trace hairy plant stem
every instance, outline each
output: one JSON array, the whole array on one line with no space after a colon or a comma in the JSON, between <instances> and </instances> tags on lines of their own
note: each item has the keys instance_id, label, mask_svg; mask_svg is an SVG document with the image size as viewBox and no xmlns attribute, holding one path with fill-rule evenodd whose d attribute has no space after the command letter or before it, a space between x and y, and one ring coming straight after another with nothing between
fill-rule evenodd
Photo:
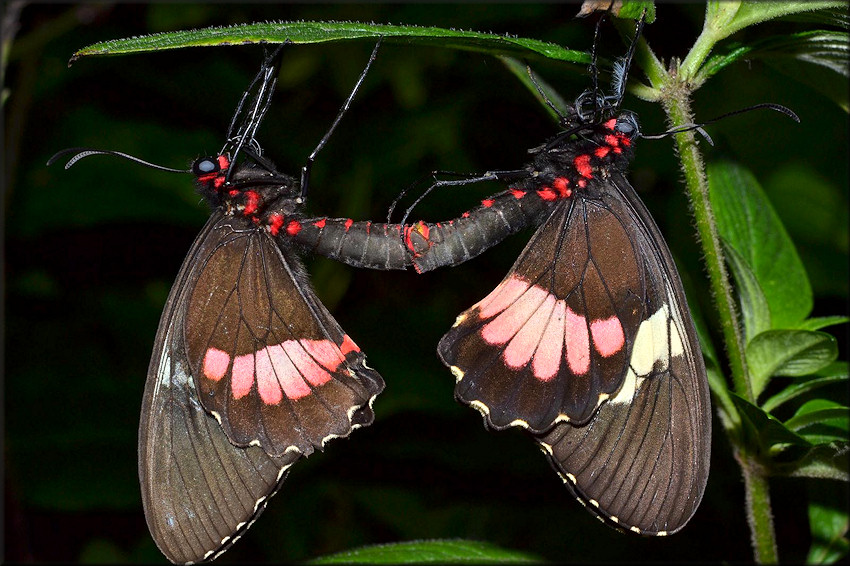
<instances>
[{"instance_id":1,"label":"hairy plant stem","mask_svg":"<svg viewBox=\"0 0 850 566\"><path fill-rule=\"evenodd\" d=\"M715 218L711 207L705 166L693 131L677 133L674 137L684 176L687 190L721 328L735 391L750 402L756 402L748 379L743 337ZM750 526L755 560L760 563L772 563L776 561L776 548L767 481L759 467L750 465L746 455L740 454L738 460L743 469L747 519ZM678 81L675 66L665 76L664 83L658 86L662 93L661 102L672 128L694 123L690 102L691 86ZM737 453L741 450L740 427L725 429ZM714 392L718 396L729 396L725 390Z\"/></svg>"},{"instance_id":2,"label":"hairy plant stem","mask_svg":"<svg viewBox=\"0 0 850 566\"><path fill-rule=\"evenodd\" d=\"M754 561L759 564L778 564L778 554L770 498L768 479L764 473L762 467L756 464L740 451L736 450L736 458L741 466L744 481L747 519L750 527L751 539L754 555Z\"/></svg>"}]
</instances>

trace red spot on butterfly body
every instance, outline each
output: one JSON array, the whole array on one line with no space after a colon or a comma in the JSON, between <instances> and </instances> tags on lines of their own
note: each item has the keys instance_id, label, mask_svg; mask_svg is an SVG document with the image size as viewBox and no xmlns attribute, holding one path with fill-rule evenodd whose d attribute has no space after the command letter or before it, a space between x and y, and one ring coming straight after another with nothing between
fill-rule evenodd
<instances>
[{"instance_id":1,"label":"red spot on butterfly body","mask_svg":"<svg viewBox=\"0 0 850 566\"><path fill-rule=\"evenodd\" d=\"M520 199L526 196L527 192L519 189L514 188L510 188L512 189L509 189L511 193L516 199Z\"/></svg>"},{"instance_id":2,"label":"red spot on butterfly body","mask_svg":"<svg viewBox=\"0 0 850 566\"><path fill-rule=\"evenodd\" d=\"M269 215L269 230L273 236L277 236L284 222L284 218L281 214L277 213L273 213Z\"/></svg>"},{"instance_id":3,"label":"red spot on butterfly body","mask_svg":"<svg viewBox=\"0 0 850 566\"><path fill-rule=\"evenodd\" d=\"M325 227L326 223L326 219L324 218L318 221L313 224L314 226L320 229L322 229Z\"/></svg>"},{"instance_id":4,"label":"red spot on butterfly body","mask_svg":"<svg viewBox=\"0 0 850 566\"><path fill-rule=\"evenodd\" d=\"M252 215L256 213L258 209L260 201L260 195L255 191L246 191L245 194L247 201L243 213L244 215L248 216Z\"/></svg>"},{"instance_id":5,"label":"red spot on butterfly body","mask_svg":"<svg viewBox=\"0 0 850 566\"><path fill-rule=\"evenodd\" d=\"M349 218L349 219L346 220L344 224L345 231L348 232L351 227L353 224L353 220Z\"/></svg>"},{"instance_id":6,"label":"red spot on butterfly body","mask_svg":"<svg viewBox=\"0 0 850 566\"><path fill-rule=\"evenodd\" d=\"M577 171L581 176L588 179L592 178L592 169L590 163L591 156L587 154L577 156L574 160L574 164Z\"/></svg>"},{"instance_id":7,"label":"red spot on butterfly body","mask_svg":"<svg viewBox=\"0 0 850 566\"><path fill-rule=\"evenodd\" d=\"M481 201L482 206L488 208L492 207L495 201L492 199L485 199Z\"/></svg>"},{"instance_id":8,"label":"red spot on butterfly body","mask_svg":"<svg viewBox=\"0 0 850 566\"><path fill-rule=\"evenodd\" d=\"M544 187L541 189L536 191L540 198L545 201L555 201L558 197L557 193L550 187Z\"/></svg>"},{"instance_id":9,"label":"red spot on butterfly body","mask_svg":"<svg viewBox=\"0 0 850 566\"><path fill-rule=\"evenodd\" d=\"M295 220L291 220L287 226L286 230L288 235L293 236L297 234L301 231L302 227L301 223Z\"/></svg>"}]
</instances>

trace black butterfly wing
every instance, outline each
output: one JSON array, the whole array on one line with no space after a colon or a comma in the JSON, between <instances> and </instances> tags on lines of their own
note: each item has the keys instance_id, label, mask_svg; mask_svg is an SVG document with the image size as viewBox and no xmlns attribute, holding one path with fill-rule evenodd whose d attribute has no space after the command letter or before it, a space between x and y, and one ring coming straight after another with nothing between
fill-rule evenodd
<instances>
[{"instance_id":1,"label":"black butterfly wing","mask_svg":"<svg viewBox=\"0 0 850 566\"><path fill-rule=\"evenodd\" d=\"M707 479L710 449L710 407L705 369L680 280L670 254L653 220L626 180L616 172L602 182L589 185L587 192L561 202L533 237L504 281L486 298L462 314L441 341L437 352L457 377L456 397L481 411L489 428L524 427L534 434L573 491L597 513L624 527L647 533L675 532L690 518L699 503Z\"/></svg>"},{"instance_id":2,"label":"black butterfly wing","mask_svg":"<svg viewBox=\"0 0 850 566\"><path fill-rule=\"evenodd\" d=\"M649 288L657 290L646 296L647 312L651 313L638 330L624 384L616 394L607 400L587 424L579 426L568 423L557 424L548 434L537 436L537 440L572 492L593 511L623 528L649 535L662 535L676 533L690 520L700 503L707 480L710 460L711 420L709 395L704 365L681 282L668 249L647 210L624 178L616 175L612 181L611 212L629 221L634 227L635 248L640 252Z\"/></svg>"},{"instance_id":3,"label":"black butterfly wing","mask_svg":"<svg viewBox=\"0 0 850 566\"><path fill-rule=\"evenodd\" d=\"M335 436L346 436L352 429L372 422L371 402L384 386L380 375L365 366L364 357L313 294L294 259L287 257L264 231L215 211L191 248L169 297L160 324L145 390L140 428L139 469L146 518L153 537L164 554L175 563L211 559L230 546L255 519L282 482L288 469L297 459ZM233 397L233 359L251 354L255 379L238 400ZM231 358L216 382L203 373L216 365L203 364L207 351L214 347ZM281 396L277 404L268 403L269 377L276 377ZM259 394L260 373L266 371L266 399ZM267 365L257 361L266 352ZM243 382L248 372L243 361ZM238 348L254 348L248 353Z\"/></svg>"}]
</instances>

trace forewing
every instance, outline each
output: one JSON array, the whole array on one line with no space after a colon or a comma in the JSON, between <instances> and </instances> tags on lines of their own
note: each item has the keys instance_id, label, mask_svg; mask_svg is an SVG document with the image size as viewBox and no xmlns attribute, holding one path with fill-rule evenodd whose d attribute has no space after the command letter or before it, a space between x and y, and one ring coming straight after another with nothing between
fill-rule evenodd
<instances>
[{"instance_id":1,"label":"forewing","mask_svg":"<svg viewBox=\"0 0 850 566\"><path fill-rule=\"evenodd\" d=\"M455 393L460 400L482 411L489 427L499 429L518 425L535 432L544 432L557 422L586 422L603 401L618 390L624 379L629 353L654 289L648 287L640 253L631 237L632 225L600 199L576 198L562 201L532 238L505 279L490 295L462 314L437 348L443 361L452 368L458 381Z\"/></svg>"},{"instance_id":2,"label":"forewing","mask_svg":"<svg viewBox=\"0 0 850 566\"><path fill-rule=\"evenodd\" d=\"M285 255L271 237L263 230L241 229L224 218L210 233L209 254L201 258L194 289L188 293L187 311L182 325L189 367L199 389L201 405L221 420L221 425L230 440L240 446L259 444L268 454L279 455L294 450L307 455L331 438L345 436L352 430L354 412L368 407L385 384L377 372L365 366L365 357L317 299L295 258Z\"/></svg>"}]
</instances>

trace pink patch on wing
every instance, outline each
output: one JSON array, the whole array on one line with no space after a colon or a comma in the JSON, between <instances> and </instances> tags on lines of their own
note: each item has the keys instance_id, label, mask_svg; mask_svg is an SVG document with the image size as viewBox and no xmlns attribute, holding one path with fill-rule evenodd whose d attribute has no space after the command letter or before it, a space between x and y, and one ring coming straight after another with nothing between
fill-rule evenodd
<instances>
[{"instance_id":1,"label":"pink patch on wing","mask_svg":"<svg viewBox=\"0 0 850 566\"><path fill-rule=\"evenodd\" d=\"M324 384L331 380L331 376L326 369L317 363L316 357L312 355L314 353L307 350L306 346L310 346L312 350L316 347L310 344L318 341L302 340L304 341L288 341L284 342L283 346L295 367L296 375L300 374L299 379L303 384L305 380L314 386L319 386ZM291 399L296 399L310 394L311 389L304 384L305 389L296 392L295 396L287 394ZM331 343L324 340L334 348L337 347ZM327 356L327 353L319 353L322 355Z\"/></svg>"},{"instance_id":2,"label":"pink patch on wing","mask_svg":"<svg viewBox=\"0 0 850 566\"><path fill-rule=\"evenodd\" d=\"M261 399L266 405L274 405L280 402L282 398L281 383L280 377L288 372L293 372L294 368L280 345L271 345L257 352L257 360L256 367L258 391Z\"/></svg>"},{"instance_id":3,"label":"pink patch on wing","mask_svg":"<svg viewBox=\"0 0 850 566\"><path fill-rule=\"evenodd\" d=\"M616 315L604 320L596 320L591 323L590 328L593 339L595 349L604 357L608 357L616 353L621 350L624 344L624 336L623 329L619 320Z\"/></svg>"},{"instance_id":4,"label":"pink patch on wing","mask_svg":"<svg viewBox=\"0 0 850 566\"><path fill-rule=\"evenodd\" d=\"M532 358L538 346L546 328L553 310L557 301L553 295L547 293L542 302L510 341L503 353L504 362L510 367L516 369L524 367ZM534 287L535 291L540 288Z\"/></svg>"},{"instance_id":5,"label":"pink patch on wing","mask_svg":"<svg viewBox=\"0 0 850 566\"><path fill-rule=\"evenodd\" d=\"M483 327L481 331L482 338L487 342L494 345L503 344L512 339L517 333L529 320L550 294L538 286L531 286L517 299L508 307Z\"/></svg>"},{"instance_id":6,"label":"pink patch on wing","mask_svg":"<svg viewBox=\"0 0 850 566\"><path fill-rule=\"evenodd\" d=\"M479 318L484 319L488 318L499 313L505 309L524 293L529 288L529 283L520 278L515 276L511 276L498 285L489 295L480 301L477 305L479 309Z\"/></svg>"},{"instance_id":7,"label":"pink patch on wing","mask_svg":"<svg viewBox=\"0 0 850 566\"><path fill-rule=\"evenodd\" d=\"M577 375L582 375L588 372L590 361L589 336L585 317L579 315L575 313L568 307L566 308L565 325L566 358L569 367L572 372Z\"/></svg>"},{"instance_id":8,"label":"pink patch on wing","mask_svg":"<svg viewBox=\"0 0 850 566\"><path fill-rule=\"evenodd\" d=\"M339 348L341 353L346 356L350 352L360 352L360 349L347 334L343 336L343 341Z\"/></svg>"},{"instance_id":9,"label":"pink patch on wing","mask_svg":"<svg viewBox=\"0 0 850 566\"><path fill-rule=\"evenodd\" d=\"M211 346L206 353L203 362L203 372L206 377L214 381L218 381L223 378L227 371L230 361L230 357L228 353Z\"/></svg>"},{"instance_id":10,"label":"pink patch on wing","mask_svg":"<svg viewBox=\"0 0 850 566\"><path fill-rule=\"evenodd\" d=\"M234 357L231 375L231 389L234 398L238 399L248 394L250 391L254 381L254 353Z\"/></svg>"},{"instance_id":11,"label":"pink patch on wing","mask_svg":"<svg viewBox=\"0 0 850 566\"><path fill-rule=\"evenodd\" d=\"M555 304L547 325L540 338L538 347L534 355L532 368L535 377L544 382L548 381L557 375L563 356L563 350L565 331L565 319L566 305L563 300L558 300Z\"/></svg>"}]
</instances>

